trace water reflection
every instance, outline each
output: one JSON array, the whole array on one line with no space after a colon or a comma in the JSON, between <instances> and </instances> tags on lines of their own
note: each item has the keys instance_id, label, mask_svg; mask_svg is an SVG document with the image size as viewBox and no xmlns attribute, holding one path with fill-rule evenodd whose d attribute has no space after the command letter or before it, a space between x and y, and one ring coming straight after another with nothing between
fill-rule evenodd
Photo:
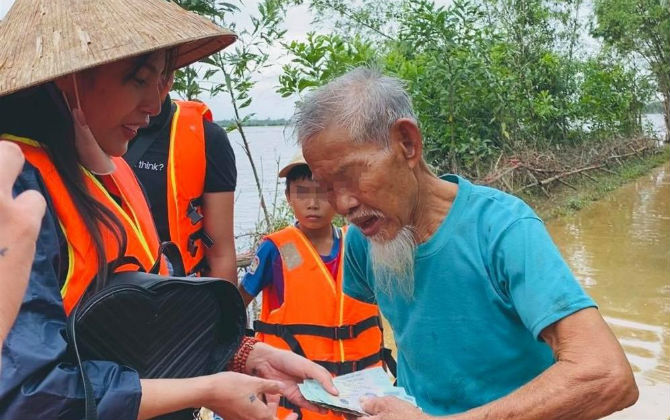
<instances>
[{"instance_id":1,"label":"water reflection","mask_svg":"<svg viewBox=\"0 0 670 420\"><path fill-rule=\"evenodd\" d=\"M598 302L601 311L619 339L635 371L640 385L662 385L670 391L670 280L670 165L666 165L619 189L609 196L572 216L548 222L548 229L567 261L590 295Z\"/></svg>"}]
</instances>

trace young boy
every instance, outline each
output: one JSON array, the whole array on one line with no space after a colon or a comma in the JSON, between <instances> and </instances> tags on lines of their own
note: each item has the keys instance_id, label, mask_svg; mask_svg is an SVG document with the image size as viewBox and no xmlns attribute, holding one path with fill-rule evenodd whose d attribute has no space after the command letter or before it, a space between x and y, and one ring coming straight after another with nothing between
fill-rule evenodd
<instances>
[{"instance_id":1,"label":"young boy","mask_svg":"<svg viewBox=\"0 0 670 420\"><path fill-rule=\"evenodd\" d=\"M249 270L238 287L247 305L262 289L263 299L260 317L254 324L258 339L279 348L291 350L324 366L334 375L340 375L373 366L381 365L382 343L381 323L377 306L352 299L342 293L343 246L346 229L337 228L332 223L335 212L327 200L327 191L313 180L311 172L301 153L279 172L279 177L286 177L286 198L297 220L295 224L267 236L260 245ZM291 407L282 400L282 405L299 413L303 419L343 419L332 413L324 415ZM280 407L278 417L283 418L288 412Z\"/></svg>"}]
</instances>

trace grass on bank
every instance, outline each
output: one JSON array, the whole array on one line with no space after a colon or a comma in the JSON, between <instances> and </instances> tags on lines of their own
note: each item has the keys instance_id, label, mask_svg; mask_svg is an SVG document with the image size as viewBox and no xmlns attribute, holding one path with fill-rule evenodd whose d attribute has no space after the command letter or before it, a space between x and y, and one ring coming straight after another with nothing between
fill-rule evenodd
<instances>
[{"instance_id":1,"label":"grass on bank","mask_svg":"<svg viewBox=\"0 0 670 420\"><path fill-rule=\"evenodd\" d=\"M629 182L638 178L670 160L670 146L664 146L660 152L639 158L629 158L620 165L616 164L609 165L608 169L614 173L599 171L590 171L589 174L593 179L577 175L570 177L569 181L577 190L564 185L559 185L551 189L551 197L547 197L538 189L524 191L518 195L530 205L544 221L554 218L571 214L602 198L610 192Z\"/></svg>"}]
</instances>

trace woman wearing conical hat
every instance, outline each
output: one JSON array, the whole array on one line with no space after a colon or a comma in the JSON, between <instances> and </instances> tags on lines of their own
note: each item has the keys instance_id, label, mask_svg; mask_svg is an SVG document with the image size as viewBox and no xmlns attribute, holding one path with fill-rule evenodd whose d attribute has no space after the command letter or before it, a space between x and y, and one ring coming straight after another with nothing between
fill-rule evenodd
<instances>
[{"instance_id":1,"label":"woman wearing conical hat","mask_svg":"<svg viewBox=\"0 0 670 420\"><path fill-rule=\"evenodd\" d=\"M27 163L14 186L14 195L29 189L40 191L47 199L47 209L39 234L28 289L16 321L4 344L0 376L0 418L81 418L84 412L84 395L79 368L73 363L65 337L67 315L86 292L102 287L109 271L123 268L122 262L132 259L145 270L155 262L158 239L145 198L129 167L120 158L139 128L160 111L160 94L165 74L226 47L235 40L235 35L164 0L17 0L0 25L0 138L21 146ZM277 351L260 343L245 341L234 360L237 371L186 379L141 379L133 369L108 361L86 361L83 366L93 386L99 418L120 419L148 418L187 408L205 406L229 419L273 418L272 410L256 395L281 393L295 403L308 406L297 389L296 383L311 376L335 392L326 370L291 353Z\"/></svg>"}]
</instances>

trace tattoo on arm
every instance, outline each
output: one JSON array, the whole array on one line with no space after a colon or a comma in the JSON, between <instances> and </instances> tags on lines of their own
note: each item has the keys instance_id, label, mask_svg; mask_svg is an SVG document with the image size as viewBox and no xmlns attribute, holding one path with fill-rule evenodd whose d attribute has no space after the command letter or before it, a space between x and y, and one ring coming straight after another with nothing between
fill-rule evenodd
<instances>
[{"instance_id":1,"label":"tattoo on arm","mask_svg":"<svg viewBox=\"0 0 670 420\"><path fill-rule=\"evenodd\" d=\"M0 257L6 256L5 255L8 249L7 247L4 247L0 248Z\"/></svg>"}]
</instances>

